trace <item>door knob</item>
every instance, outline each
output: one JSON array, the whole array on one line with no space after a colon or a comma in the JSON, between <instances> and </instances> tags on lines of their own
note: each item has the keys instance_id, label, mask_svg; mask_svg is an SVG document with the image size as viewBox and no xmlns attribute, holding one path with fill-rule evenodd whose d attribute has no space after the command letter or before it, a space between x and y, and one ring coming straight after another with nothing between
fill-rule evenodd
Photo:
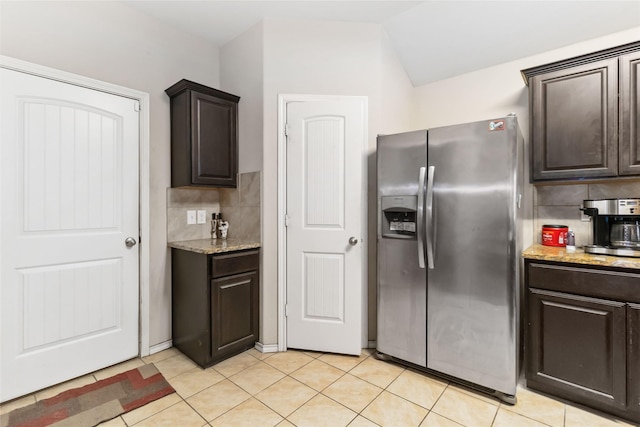
<instances>
[{"instance_id":1,"label":"door knob","mask_svg":"<svg viewBox=\"0 0 640 427\"><path fill-rule=\"evenodd\" d=\"M125 245L129 248L135 246L136 244L137 243L135 238L131 237L127 237L125 240Z\"/></svg>"},{"instance_id":2,"label":"door knob","mask_svg":"<svg viewBox=\"0 0 640 427\"><path fill-rule=\"evenodd\" d=\"M353 246L354 244L355 246L358 242L358 239L357 238L352 236L352 237L349 238L349 244Z\"/></svg>"}]
</instances>

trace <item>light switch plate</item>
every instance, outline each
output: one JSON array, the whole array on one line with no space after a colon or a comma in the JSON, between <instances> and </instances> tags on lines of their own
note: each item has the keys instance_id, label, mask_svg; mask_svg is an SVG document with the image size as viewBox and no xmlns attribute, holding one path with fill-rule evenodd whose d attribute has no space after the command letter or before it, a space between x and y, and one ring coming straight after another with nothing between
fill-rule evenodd
<instances>
[{"instance_id":1,"label":"light switch plate","mask_svg":"<svg viewBox=\"0 0 640 427\"><path fill-rule=\"evenodd\" d=\"M189 225L196 224L196 211L194 210L188 210L187 213L187 224Z\"/></svg>"},{"instance_id":2,"label":"light switch plate","mask_svg":"<svg viewBox=\"0 0 640 427\"><path fill-rule=\"evenodd\" d=\"M197 224L205 224L206 222L206 210L198 210L197 213Z\"/></svg>"}]
</instances>

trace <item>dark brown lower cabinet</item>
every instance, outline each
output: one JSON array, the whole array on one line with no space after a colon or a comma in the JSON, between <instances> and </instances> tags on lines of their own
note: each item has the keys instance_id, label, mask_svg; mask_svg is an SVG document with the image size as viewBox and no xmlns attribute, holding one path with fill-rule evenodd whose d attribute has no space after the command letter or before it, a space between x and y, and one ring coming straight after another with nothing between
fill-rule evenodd
<instances>
[{"instance_id":1,"label":"dark brown lower cabinet","mask_svg":"<svg viewBox=\"0 0 640 427\"><path fill-rule=\"evenodd\" d=\"M529 289L530 349L528 385L532 387L548 385L556 389L578 394L583 397L614 407L624 407L626 403L626 361L625 304L567 294L534 289Z\"/></svg>"},{"instance_id":2,"label":"dark brown lower cabinet","mask_svg":"<svg viewBox=\"0 0 640 427\"><path fill-rule=\"evenodd\" d=\"M258 339L259 323L259 250L240 251L209 255L172 248L172 333L173 345L203 368L208 367L254 346Z\"/></svg>"},{"instance_id":3,"label":"dark brown lower cabinet","mask_svg":"<svg viewBox=\"0 0 640 427\"><path fill-rule=\"evenodd\" d=\"M635 415L631 418L640 423L640 304L629 304L627 310L627 324L629 348L628 359L628 394L629 410Z\"/></svg>"},{"instance_id":4,"label":"dark brown lower cabinet","mask_svg":"<svg viewBox=\"0 0 640 427\"><path fill-rule=\"evenodd\" d=\"M635 299L640 299L640 274L624 270L610 270L585 266L526 260L527 309L525 362L527 386L534 389L604 411L640 423L640 348L638 327L640 323L640 306Z\"/></svg>"}]
</instances>

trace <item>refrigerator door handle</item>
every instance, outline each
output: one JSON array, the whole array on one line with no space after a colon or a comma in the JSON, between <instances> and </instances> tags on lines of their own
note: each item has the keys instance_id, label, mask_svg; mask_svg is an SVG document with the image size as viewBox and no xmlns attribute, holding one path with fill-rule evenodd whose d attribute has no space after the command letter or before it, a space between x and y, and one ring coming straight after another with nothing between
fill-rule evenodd
<instances>
[{"instance_id":1,"label":"refrigerator door handle","mask_svg":"<svg viewBox=\"0 0 640 427\"><path fill-rule=\"evenodd\" d=\"M434 269L435 250L435 245L434 212L433 208L434 200L433 190L435 170L435 166L429 166L428 171L427 178L426 201L426 242L427 260L428 268L432 270Z\"/></svg>"},{"instance_id":2,"label":"refrigerator door handle","mask_svg":"<svg viewBox=\"0 0 640 427\"><path fill-rule=\"evenodd\" d=\"M419 267L424 270L425 266L424 236L424 200L426 167L420 167L419 172L417 203L417 223L416 232L417 236L418 258Z\"/></svg>"}]
</instances>

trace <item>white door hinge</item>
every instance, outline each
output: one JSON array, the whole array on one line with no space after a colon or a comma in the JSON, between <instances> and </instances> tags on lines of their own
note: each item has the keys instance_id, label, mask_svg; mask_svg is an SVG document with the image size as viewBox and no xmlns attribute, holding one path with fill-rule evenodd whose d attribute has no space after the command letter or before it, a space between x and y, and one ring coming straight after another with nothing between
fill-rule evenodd
<instances>
[{"instance_id":1,"label":"white door hinge","mask_svg":"<svg viewBox=\"0 0 640 427\"><path fill-rule=\"evenodd\" d=\"M290 218L289 216L285 214L284 221L285 228L286 227L288 227L290 222Z\"/></svg>"},{"instance_id":2,"label":"white door hinge","mask_svg":"<svg viewBox=\"0 0 640 427\"><path fill-rule=\"evenodd\" d=\"M284 129L285 136L288 136L289 134L289 125L286 123L285 122Z\"/></svg>"},{"instance_id":3,"label":"white door hinge","mask_svg":"<svg viewBox=\"0 0 640 427\"><path fill-rule=\"evenodd\" d=\"M138 112L141 111L141 106L140 102L136 100L135 102L134 100L134 111Z\"/></svg>"},{"instance_id":4,"label":"white door hinge","mask_svg":"<svg viewBox=\"0 0 640 427\"><path fill-rule=\"evenodd\" d=\"M285 304L285 317L288 317L289 315L289 305L287 304Z\"/></svg>"}]
</instances>

